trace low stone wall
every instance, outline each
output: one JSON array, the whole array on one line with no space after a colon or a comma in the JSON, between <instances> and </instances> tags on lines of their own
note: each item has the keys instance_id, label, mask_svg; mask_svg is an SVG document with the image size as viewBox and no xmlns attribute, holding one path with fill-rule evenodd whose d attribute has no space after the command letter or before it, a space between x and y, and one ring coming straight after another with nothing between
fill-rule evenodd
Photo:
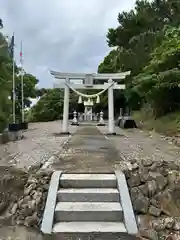
<instances>
[{"instance_id":1,"label":"low stone wall","mask_svg":"<svg viewBox=\"0 0 180 240\"><path fill-rule=\"evenodd\" d=\"M12 208L9 209L10 214L12 214L12 223L14 224L23 225L29 227L39 227L41 222L44 209L46 201L50 178L51 174L49 174L44 172L40 172L33 175L31 175L28 179L26 184L24 188L24 195L19 198L17 202L13 203Z\"/></svg>"},{"instance_id":2,"label":"low stone wall","mask_svg":"<svg viewBox=\"0 0 180 240\"><path fill-rule=\"evenodd\" d=\"M139 221L139 226L142 238L140 239L150 239L154 240L163 239L180 239L180 167L172 162L167 162L163 161L159 162L154 162L150 160L142 161L140 163L133 160L124 171L127 179L130 193L135 213L138 217Z\"/></svg>"},{"instance_id":3,"label":"low stone wall","mask_svg":"<svg viewBox=\"0 0 180 240\"><path fill-rule=\"evenodd\" d=\"M40 226L43 214L47 196L49 186L49 182L51 177L52 172L45 172L40 170L30 174L26 172L25 177L20 187L16 188L14 185L14 191L13 193L16 197L11 198L10 194L3 199L2 200L3 193L0 194L1 198L0 205L0 224L4 225L8 224L9 225L23 225L29 227L34 227L36 228ZM12 184L18 183L16 180L19 173L11 174L11 176L8 168L7 173L6 179L8 177L9 179L13 177ZM2 178L4 182L5 177L2 177ZM4 188L4 192L6 195L6 191ZM6 202L8 198L8 206ZM21 183L21 178L20 181Z\"/></svg>"}]
</instances>

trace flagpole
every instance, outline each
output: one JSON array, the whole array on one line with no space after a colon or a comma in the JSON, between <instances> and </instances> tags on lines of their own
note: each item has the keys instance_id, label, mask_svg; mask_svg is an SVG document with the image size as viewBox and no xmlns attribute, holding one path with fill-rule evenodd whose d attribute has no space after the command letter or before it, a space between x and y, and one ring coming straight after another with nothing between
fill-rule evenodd
<instances>
[{"instance_id":1,"label":"flagpole","mask_svg":"<svg viewBox=\"0 0 180 240\"><path fill-rule=\"evenodd\" d=\"M24 76L23 65L22 50L23 46L22 48L22 40L21 42L21 50L20 55L21 69L21 105L22 119L22 124L24 121Z\"/></svg>"},{"instance_id":2,"label":"flagpole","mask_svg":"<svg viewBox=\"0 0 180 240\"><path fill-rule=\"evenodd\" d=\"M13 48L13 59L12 57L13 65L13 80L12 78L13 82L12 83L13 87L12 85L13 99L13 123L17 122L16 121L16 110L15 112L16 101L15 86L15 67L14 52L14 45ZM14 38L14 34L13 32L13 36Z\"/></svg>"}]
</instances>

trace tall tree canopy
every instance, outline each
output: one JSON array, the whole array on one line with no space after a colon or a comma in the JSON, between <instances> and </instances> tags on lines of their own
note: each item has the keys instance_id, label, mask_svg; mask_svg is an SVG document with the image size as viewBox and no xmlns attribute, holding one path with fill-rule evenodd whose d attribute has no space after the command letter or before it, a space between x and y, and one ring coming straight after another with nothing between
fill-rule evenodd
<instances>
[{"instance_id":1,"label":"tall tree canopy","mask_svg":"<svg viewBox=\"0 0 180 240\"><path fill-rule=\"evenodd\" d=\"M178 60L179 56L179 39L180 11L180 1L170 0L149 1L145 0L137 0L135 4L135 8L127 12L119 13L118 18L119 26L114 29L112 28L108 30L107 37L107 42L109 46L114 48L99 66L97 71L103 73L112 72L117 72L131 70L131 76L126 81L127 88L125 92L125 96L127 101L132 107L137 108L146 103L150 104L156 116L166 113L170 111L176 110L179 105L178 101L179 89L177 85L179 80L179 64ZM167 101L163 103L162 99L166 96Z\"/></svg>"}]
</instances>

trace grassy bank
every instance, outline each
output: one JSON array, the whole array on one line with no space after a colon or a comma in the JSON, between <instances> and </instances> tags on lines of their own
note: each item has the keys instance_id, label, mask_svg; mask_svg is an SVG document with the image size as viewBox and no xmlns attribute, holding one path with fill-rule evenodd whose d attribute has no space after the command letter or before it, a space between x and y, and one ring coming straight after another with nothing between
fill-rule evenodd
<instances>
[{"instance_id":1,"label":"grassy bank","mask_svg":"<svg viewBox=\"0 0 180 240\"><path fill-rule=\"evenodd\" d=\"M157 119L154 119L152 115L147 112L148 111L143 111L138 111L133 113L133 116L139 128L144 129L151 131L153 130L157 132L165 135L170 136L180 135L180 111L169 114L165 116L161 117Z\"/></svg>"}]
</instances>

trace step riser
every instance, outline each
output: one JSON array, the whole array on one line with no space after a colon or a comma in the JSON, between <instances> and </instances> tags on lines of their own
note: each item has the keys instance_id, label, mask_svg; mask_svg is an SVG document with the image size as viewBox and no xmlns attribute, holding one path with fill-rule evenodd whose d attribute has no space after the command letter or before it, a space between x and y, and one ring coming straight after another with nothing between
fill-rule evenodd
<instances>
[{"instance_id":1,"label":"step riser","mask_svg":"<svg viewBox=\"0 0 180 240\"><path fill-rule=\"evenodd\" d=\"M76 212L68 211L62 212L64 211L57 211L59 212L55 212L55 217L56 221L64 221L62 222L71 221L96 221L105 221L112 222L119 221L123 221L123 213L120 211L107 212L99 211L91 212L93 211L86 211Z\"/></svg>"},{"instance_id":2,"label":"step riser","mask_svg":"<svg viewBox=\"0 0 180 240\"><path fill-rule=\"evenodd\" d=\"M63 202L119 202L119 194L117 193L99 193L101 194L93 193L59 193L58 196L58 201Z\"/></svg>"},{"instance_id":3,"label":"step riser","mask_svg":"<svg viewBox=\"0 0 180 240\"><path fill-rule=\"evenodd\" d=\"M117 183L116 180L95 180L83 179L81 180L61 179L60 186L64 188L115 188L117 187Z\"/></svg>"},{"instance_id":4,"label":"step riser","mask_svg":"<svg viewBox=\"0 0 180 240\"><path fill-rule=\"evenodd\" d=\"M134 240L138 239L134 236L128 236L127 234L123 233L90 233L85 233L87 234L81 233L57 233L54 239L57 240L62 240L60 239L67 240L86 240L90 239L97 240L130 240Z\"/></svg>"}]
</instances>

